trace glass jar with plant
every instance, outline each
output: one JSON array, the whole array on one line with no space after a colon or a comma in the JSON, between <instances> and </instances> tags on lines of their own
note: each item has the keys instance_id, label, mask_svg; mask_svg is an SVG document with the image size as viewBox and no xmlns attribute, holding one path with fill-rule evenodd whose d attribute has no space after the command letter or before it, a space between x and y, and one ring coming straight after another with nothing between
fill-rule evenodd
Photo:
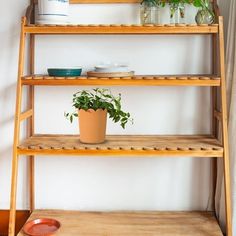
<instances>
[{"instance_id":1,"label":"glass jar with plant","mask_svg":"<svg viewBox=\"0 0 236 236\"><path fill-rule=\"evenodd\" d=\"M170 23L173 24L178 23L176 24L181 23L181 24L186 23L185 20L185 5L190 3L191 0L169 0L170 16Z\"/></svg>"},{"instance_id":2,"label":"glass jar with plant","mask_svg":"<svg viewBox=\"0 0 236 236\"><path fill-rule=\"evenodd\" d=\"M215 15L212 9L212 6L209 0L193 0L193 2L194 6L199 8L199 9L195 18L197 24L210 24L214 23L215 17Z\"/></svg>"},{"instance_id":3,"label":"glass jar with plant","mask_svg":"<svg viewBox=\"0 0 236 236\"><path fill-rule=\"evenodd\" d=\"M179 8L178 6L179 14L179 22L178 23L182 24L186 23L185 16L185 5L187 1L183 2L185 1L183 1L179 3Z\"/></svg>"},{"instance_id":4,"label":"glass jar with plant","mask_svg":"<svg viewBox=\"0 0 236 236\"><path fill-rule=\"evenodd\" d=\"M73 94L72 106L75 108L75 111L71 113L65 113L65 117L69 119L72 123L74 117L79 117L80 141L83 143L91 143L89 144L101 143L105 141L106 126L107 116L107 112L112 121L116 123L119 122L122 128L125 128L126 124L129 122L133 123L133 119L130 117L130 113L123 111L121 105L121 93L117 96L112 95L111 91L107 89L96 88L91 91L84 90Z\"/></svg>"},{"instance_id":5,"label":"glass jar with plant","mask_svg":"<svg viewBox=\"0 0 236 236\"><path fill-rule=\"evenodd\" d=\"M140 9L140 18L141 24L159 24L160 22L160 7L163 0L144 0L141 2Z\"/></svg>"}]
</instances>

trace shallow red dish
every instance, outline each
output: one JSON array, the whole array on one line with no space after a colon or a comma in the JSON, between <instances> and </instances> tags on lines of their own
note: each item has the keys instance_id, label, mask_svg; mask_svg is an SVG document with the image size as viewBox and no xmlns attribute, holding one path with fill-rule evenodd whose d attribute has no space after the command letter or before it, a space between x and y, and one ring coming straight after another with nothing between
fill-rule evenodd
<instances>
[{"instance_id":1,"label":"shallow red dish","mask_svg":"<svg viewBox=\"0 0 236 236\"><path fill-rule=\"evenodd\" d=\"M25 224L23 228L23 232L27 235L34 236L50 236L55 234L61 226L60 222L54 219L40 218L42 219L37 219L30 221Z\"/></svg>"}]
</instances>

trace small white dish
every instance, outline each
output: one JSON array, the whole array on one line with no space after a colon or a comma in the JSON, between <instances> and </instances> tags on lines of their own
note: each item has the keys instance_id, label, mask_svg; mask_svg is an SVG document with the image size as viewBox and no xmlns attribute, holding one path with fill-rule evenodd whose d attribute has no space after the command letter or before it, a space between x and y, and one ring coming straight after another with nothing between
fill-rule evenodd
<instances>
[{"instance_id":1,"label":"small white dish","mask_svg":"<svg viewBox=\"0 0 236 236\"><path fill-rule=\"evenodd\" d=\"M128 65L115 63L113 64L103 64L95 66L95 72L106 73L111 73L122 72L126 72L130 71Z\"/></svg>"}]
</instances>

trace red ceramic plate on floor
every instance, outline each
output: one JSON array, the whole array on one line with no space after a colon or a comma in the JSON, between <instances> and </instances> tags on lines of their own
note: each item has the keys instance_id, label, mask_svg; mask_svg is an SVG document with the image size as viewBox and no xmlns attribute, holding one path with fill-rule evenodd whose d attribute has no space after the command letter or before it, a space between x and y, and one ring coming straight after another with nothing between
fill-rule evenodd
<instances>
[{"instance_id":1,"label":"red ceramic plate on floor","mask_svg":"<svg viewBox=\"0 0 236 236\"><path fill-rule=\"evenodd\" d=\"M50 236L55 234L61 226L60 222L56 221L58 220L50 219L43 218L41 219L37 219L30 221L25 224L23 228L23 232L27 235L34 236Z\"/></svg>"}]
</instances>

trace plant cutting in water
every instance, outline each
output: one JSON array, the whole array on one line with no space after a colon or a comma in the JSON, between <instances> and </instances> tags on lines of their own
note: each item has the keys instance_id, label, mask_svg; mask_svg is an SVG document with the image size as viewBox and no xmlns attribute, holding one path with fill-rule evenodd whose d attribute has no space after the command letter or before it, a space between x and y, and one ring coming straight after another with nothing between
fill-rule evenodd
<instances>
[{"instance_id":1,"label":"plant cutting in water","mask_svg":"<svg viewBox=\"0 0 236 236\"><path fill-rule=\"evenodd\" d=\"M121 93L117 96L112 95L110 90L108 89L104 89L96 88L91 91L83 90L73 94L72 106L75 108L75 111L71 113L65 113L65 117L69 119L71 123L72 122L74 117L78 117L78 110L82 109L83 110L87 111L90 109L96 110L101 109L106 110L113 122L115 123L119 122L123 129L128 122L134 123L132 118L130 118L130 113L126 112L123 111L121 105Z\"/></svg>"},{"instance_id":2,"label":"plant cutting in water","mask_svg":"<svg viewBox=\"0 0 236 236\"><path fill-rule=\"evenodd\" d=\"M165 6L165 2L167 1L163 0L142 0L141 5L144 5L142 4L147 3L147 6L149 4L154 6L158 5L156 6L163 6L164 7Z\"/></svg>"},{"instance_id":3,"label":"plant cutting in water","mask_svg":"<svg viewBox=\"0 0 236 236\"><path fill-rule=\"evenodd\" d=\"M156 24L160 23L159 20L159 9L164 3L164 1L162 0L144 0L141 2L140 13L141 23L144 24Z\"/></svg>"},{"instance_id":4,"label":"plant cutting in water","mask_svg":"<svg viewBox=\"0 0 236 236\"><path fill-rule=\"evenodd\" d=\"M196 7L200 8L197 14L195 19L198 24L211 24L213 23L215 19L215 15L213 11L211 10L211 6L209 0L193 0L193 5Z\"/></svg>"},{"instance_id":5,"label":"plant cutting in water","mask_svg":"<svg viewBox=\"0 0 236 236\"><path fill-rule=\"evenodd\" d=\"M175 14L177 10L179 10L180 18L183 19L185 18L185 4L190 4L191 2L191 0L169 0L168 2L170 6L170 16L171 20L173 19Z\"/></svg>"},{"instance_id":6,"label":"plant cutting in water","mask_svg":"<svg viewBox=\"0 0 236 236\"><path fill-rule=\"evenodd\" d=\"M160 13L156 13L156 12L159 7L163 7L167 4L169 4L170 8L170 17L171 23L185 23L184 18L185 20L185 4L191 4L196 7L200 8L196 17L196 22L199 24L210 24L214 22L215 16L213 12L210 8L210 4L209 0L142 0L141 5L142 9L141 10L141 23L146 24L154 24L159 23L157 19L156 20L158 14ZM178 11L178 16L177 14Z\"/></svg>"}]
</instances>

